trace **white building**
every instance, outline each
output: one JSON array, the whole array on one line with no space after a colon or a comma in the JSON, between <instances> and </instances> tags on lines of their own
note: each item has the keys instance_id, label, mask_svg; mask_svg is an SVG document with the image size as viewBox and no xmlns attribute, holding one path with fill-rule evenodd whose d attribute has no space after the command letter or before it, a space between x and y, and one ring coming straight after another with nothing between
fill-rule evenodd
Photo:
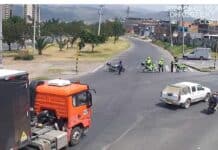
<instances>
[{"instance_id":1,"label":"white building","mask_svg":"<svg viewBox=\"0 0 218 150\"><path fill-rule=\"evenodd\" d=\"M24 5L24 19L25 19L27 23L33 23L34 18L36 22L40 22L40 14L39 10L40 12L39 7L39 5L31 4L33 5Z\"/></svg>"},{"instance_id":2,"label":"white building","mask_svg":"<svg viewBox=\"0 0 218 150\"><path fill-rule=\"evenodd\" d=\"M7 19L11 17L12 15L12 5L7 4L3 4L2 7L2 17L3 19Z\"/></svg>"}]
</instances>

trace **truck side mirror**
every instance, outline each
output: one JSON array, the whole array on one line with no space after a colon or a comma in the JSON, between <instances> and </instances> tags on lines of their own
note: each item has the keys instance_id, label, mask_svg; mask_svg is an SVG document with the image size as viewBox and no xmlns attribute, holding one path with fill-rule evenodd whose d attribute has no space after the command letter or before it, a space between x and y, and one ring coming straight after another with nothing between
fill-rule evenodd
<instances>
[{"instance_id":1,"label":"truck side mirror","mask_svg":"<svg viewBox=\"0 0 218 150\"><path fill-rule=\"evenodd\" d=\"M92 95L88 90L87 95L87 103L88 107L91 107L92 105Z\"/></svg>"}]
</instances>

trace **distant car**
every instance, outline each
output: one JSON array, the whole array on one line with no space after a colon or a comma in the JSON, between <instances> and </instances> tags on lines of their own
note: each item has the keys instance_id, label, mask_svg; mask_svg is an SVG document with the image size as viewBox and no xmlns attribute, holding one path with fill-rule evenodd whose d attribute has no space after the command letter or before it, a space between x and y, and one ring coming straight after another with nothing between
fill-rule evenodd
<instances>
[{"instance_id":1,"label":"distant car","mask_svg":"<svg viewBox=\"0 0 218 150\"><path fill-rule=\"evenodd\" d=\"M200 101L205 100L203 101L208 101L211 93L211 90L208 88L196 83L188 82L179 82L179 83L168 85L162 90L160 100L165 103L175 105L181 106L186 109L190 107L191 103Z\"/></svg>"},{"instance_id":2,"label":"distant car","mask_svg":"<svg viewBox=\"0 0 218 150\"><path fill-rule=\"evenodd\" d=\"M183 59L194 59L207 60L211 59L211 54L210 56L211 49L209 48L203 48L199 47L194 49L192 49L194 50L190 53L185 54L183 57Z\"/></svg>"}]
</instances>

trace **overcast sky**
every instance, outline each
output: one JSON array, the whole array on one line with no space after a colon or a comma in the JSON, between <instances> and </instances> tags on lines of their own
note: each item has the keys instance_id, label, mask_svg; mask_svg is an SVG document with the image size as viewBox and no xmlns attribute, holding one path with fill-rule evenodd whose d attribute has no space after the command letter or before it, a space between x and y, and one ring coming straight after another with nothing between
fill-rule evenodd
<instances>
[{"instance_id":1,"label":"overcast sky","mask_svg":"<svg viewBox=\"0 0 218 150\"><path fill-rule=\"evenodd\" d=\"M188 5L184 8L186 8L186 15L189 15L196 18L208 18L214 20L218 20L218 5ZM174 9L181 8L181 6L179 5L130 5L130 9L133 8L143 8L154 11L166 11L170 9Z\"/></svg>"}]
</instances>

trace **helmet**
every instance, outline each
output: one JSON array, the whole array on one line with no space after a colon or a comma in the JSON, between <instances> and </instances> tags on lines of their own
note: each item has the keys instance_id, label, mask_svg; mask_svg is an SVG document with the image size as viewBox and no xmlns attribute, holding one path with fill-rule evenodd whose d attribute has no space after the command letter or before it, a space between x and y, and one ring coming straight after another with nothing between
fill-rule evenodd
<instances>
[{"instance_id":1,"label":"helmet","mask_svg":"<svg viewBox=\"0 0 218 150\"><path fill-rule=\"evenodd\" d=\"M148 55L147 59L151 59L150 55L149 57Z\"/></svg>"},{"instance_id":2,"label":"helmet","mask_svg":"<svg viewBox=\"0 0 218 150\"><path fill-rule=\"evenodd\" d=\"M165 59L162 58L159 60L163 61Z\"/></svg>"}]
</instances>

